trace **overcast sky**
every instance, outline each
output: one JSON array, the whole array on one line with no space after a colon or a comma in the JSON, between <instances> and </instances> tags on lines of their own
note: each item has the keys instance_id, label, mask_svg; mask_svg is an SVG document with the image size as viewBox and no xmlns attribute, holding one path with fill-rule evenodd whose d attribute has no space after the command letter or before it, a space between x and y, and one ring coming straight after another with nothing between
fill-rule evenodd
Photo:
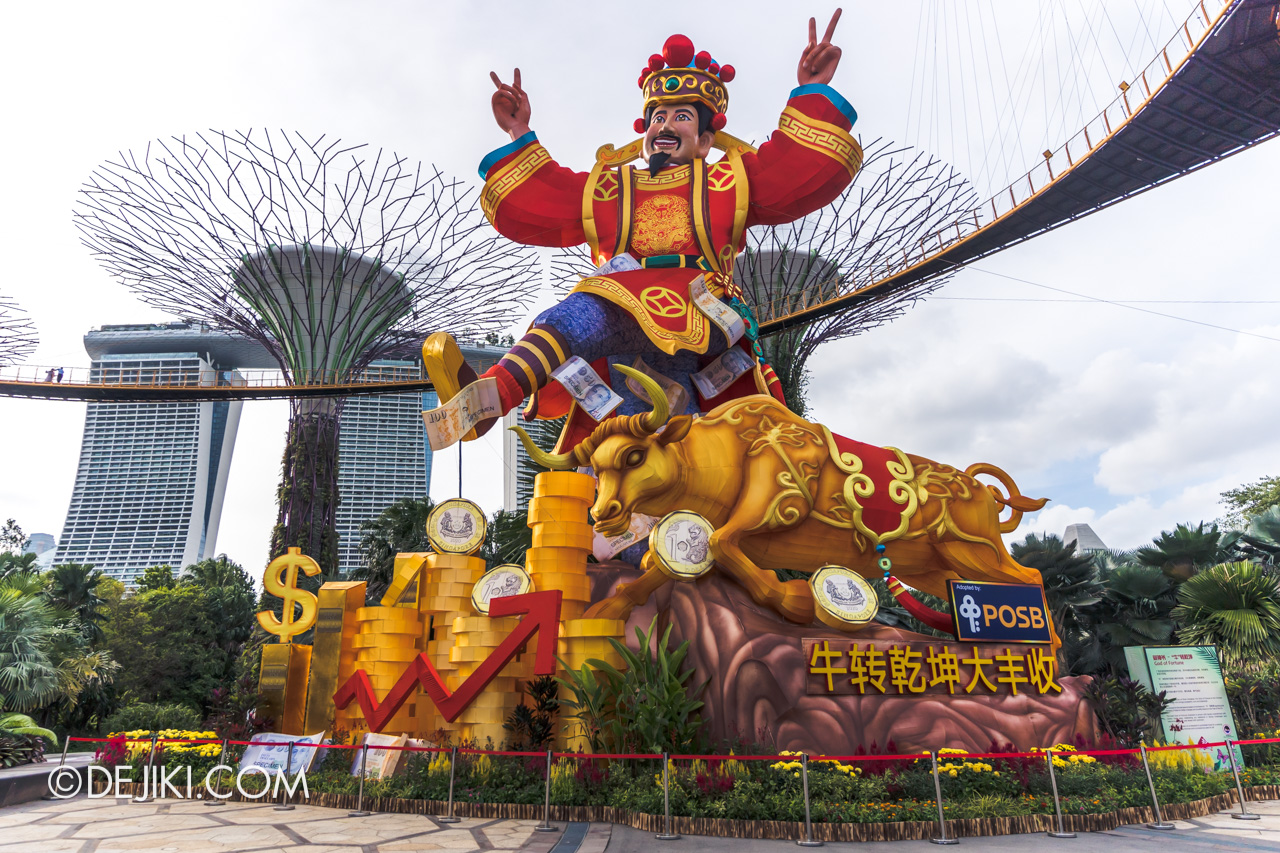
<instances>
[{"instance_id":1,"label":"overcast sky","mask_svg":"<svg viewBox=\"0 0 1280 853\"><path fill-rule=\"evenodd\" d=\"M0 64L7 81L3 226L11 245L0 289L33 314L42 342L29 364L88 366L81 336L99 324L165 320L106 274L80 245L70 216L77 188L101 161L153 139L208 129L279 128L373 144L473 181L480 157L506 141L491 120L487 71L521 66L539 136L561 163L586 170L598 144L628 142L639 105L636 71L671 32L680 31L736 69L728 131L759 140L771 130L792 86L809 13L825 22L835 4L686 3L657 7L650 17L635 3L260 3L22 4L8 11L10 37ZM1274 368L1280 348L1275 262L1280 149L1273 142L1003 253L960 273L947 288L887 327L827 346L813 359L812 411L835 431L964 467L981 460L1005 467L1028 494L1053 500L1018 533L1087 521L1110 547L1136 547L1176 523L1218 517L1220 491L1280 470L1280 381ZM1173 0L1139 0L1128 23L1119 10L1108 20L1130 47L1048 75L1033 69L1056 43L1044 34L1072 26L1027 3L848 4L835 39L845 53L834 84L859 110L858 133L929 145L967 171L985 194L1100 108L1117 80L1152 57L1193 4ZM80 403L0 400L7 472L0 484L0 518L15 517L26 531L60 534L74 479L86 406ZM245 403L217 547L255 572L265 563L288 406L276 401ZM502 504L500 443L491 437L465 448L465 492L492 511ZM1141 307L1238 331L1227 331L1095 302L1077 301L1037 284L1113 300L1220 300L1223 304L1145 304ZM458 452L437 455L433 497L454 496ZM955 37L979 24L987 35L965 47ZM1002 172L982 152L998 150ZM984 77L975 60L994 57Z\"/></svg>"}]
</instances>

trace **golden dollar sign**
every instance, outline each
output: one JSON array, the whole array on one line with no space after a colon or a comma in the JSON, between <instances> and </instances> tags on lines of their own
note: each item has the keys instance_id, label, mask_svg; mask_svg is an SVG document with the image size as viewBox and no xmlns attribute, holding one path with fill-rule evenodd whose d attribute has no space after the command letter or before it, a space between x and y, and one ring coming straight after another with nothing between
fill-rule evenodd
<instances>
[{"instance_id":1,"label":"golden dollar sign","mask_svg":"<svg viewBox=\"0 0 1280 853\"><path fill-rule=\"evenodd\" d=\"M257 612L257 619L264 630L278 636L281 643L288 643L293 636L306 632L313 626L317 613L317 597L309 591L297 588L298 573L300 568L308 577L320 574L321 570L317 562L310 557L302 554L300 547L290 547L287 554L282 555L271 562L264 573L264 586L267 592L284 600L282 619L277 619L272 611ZM295 621L295 604L301 604L301 614Z\"/></svg>"}]
</instances>

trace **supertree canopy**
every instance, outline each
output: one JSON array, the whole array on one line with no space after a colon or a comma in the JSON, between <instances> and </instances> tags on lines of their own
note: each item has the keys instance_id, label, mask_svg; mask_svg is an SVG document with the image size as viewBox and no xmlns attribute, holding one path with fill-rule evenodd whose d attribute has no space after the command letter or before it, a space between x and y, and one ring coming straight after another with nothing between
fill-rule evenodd
<instances>
[{"instance_id":1,"label":"supertree canopy","mask_svg":"<svg viewBox=\"0 0 1280 853\"><path fill-rule=\"evenodd\" d=\"M11 298L0 295L0 368L19 363L32 353L38 344L38 337L34 325L29 317Z\"/></svg>"},{"instance_id":2,"label":"supertree canopy","mask_svg":"<svg viewBox=\"0 0 1280 853\"><path fill-rule=\"evenodd\" d=\"M922 238L951 223L976 203L977 195L969 183L951 167L933 157L880 139L866 146L866 161L848 189L831 205L788 225L752 228L748 231L745 251L735 260L735 279L747 294L760 323L864 286L903 264L908 251ZM948 282L949 275L897 289L889 288L830 316L770 333L767 326L761 342L765 358L780 378L788 404L799 414L805 414L806 363L821 344L859 334L899 316L919 298Z\"/></svg>"},{"instance_id":3,"label":"supertree canopy","mask_svg":"<svg viewBox=\"0 0 1280 853\"><path fill-rule=\"evenodd\" d=\"M403 351L436 329L471 338L510 324L538 285L537 254L500 237L483 219L475 190L431 167L366 147L291 132L213 132L154 141L140 154L128 151L98 167L82 189L74 216L84 242L107 269L149 304L173 314L242 333L267 347L293 385L341 384L374 359ZM271 556L298 545L331 574L337 565L336 522L339 398L293 399Z\"/></svg>"}]
</instances>

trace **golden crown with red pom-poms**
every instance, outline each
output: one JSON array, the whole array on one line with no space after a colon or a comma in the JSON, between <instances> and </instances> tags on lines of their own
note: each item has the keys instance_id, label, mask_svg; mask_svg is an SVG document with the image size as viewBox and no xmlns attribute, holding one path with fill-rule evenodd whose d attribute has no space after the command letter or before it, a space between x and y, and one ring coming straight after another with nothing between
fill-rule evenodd
<instances>
[{"instance_id":1,"label":"golden crown with red pom-poms","mask_svg":"<svg viewBox=\"0 0 1280 853\"><path fill-rule=\"evenodd\" d=\"M653 54L639 75L638 84L645 96L643 109L646 114L652 106L674 103L702 102L714 112L710 128L717 132L725 126L728 101L726 85L736 76L732 65L719 65L707 51L696 52L693 43L687 36L676 34L666 40L661 54ZM645 118L635 121L635 131L643 134L646 124Z\"/></svg>"}]
</instances>

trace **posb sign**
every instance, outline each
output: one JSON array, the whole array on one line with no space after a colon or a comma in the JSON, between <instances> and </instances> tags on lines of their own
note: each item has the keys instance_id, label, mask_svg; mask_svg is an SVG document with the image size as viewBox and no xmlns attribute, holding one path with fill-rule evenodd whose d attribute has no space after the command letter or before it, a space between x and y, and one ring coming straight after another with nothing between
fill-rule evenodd
<instances>
[{"instance_id":1,"label":"posb sign","mask_svg":"<svg viewBox=\"0 0 1280 853\"><path fill-rule=\"evenodd\" d=\"M950 597L957 638L964 642L1047 643L1052 639L1049 617L1042 587L1038 585L997 583L949 580Z\"/></svg>"}]
</instances>

